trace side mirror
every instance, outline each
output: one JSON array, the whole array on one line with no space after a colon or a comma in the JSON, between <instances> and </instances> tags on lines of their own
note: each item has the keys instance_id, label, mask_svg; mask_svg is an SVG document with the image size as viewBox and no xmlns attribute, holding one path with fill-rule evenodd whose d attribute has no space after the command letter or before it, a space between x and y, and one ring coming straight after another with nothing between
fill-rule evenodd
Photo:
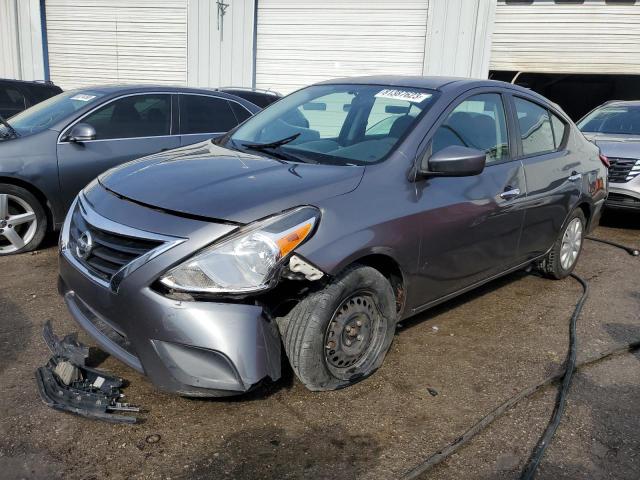
<instances>
[{"instance_id":1,"label":"side mirror","mask_svg":"<svg viewBox=\"0 0 640 480\"><path fill-rule=\"evenodd\" d=\"M430 156L426 155L422 158L418 173L423 177L444 176L448 177L471 176L481 174L486 164L486 153L480 150L459 146L450 146L441 150Z\"/></svg>"},{"instance_id":2,"label":"side mirror","mask_svg":"<svg viewBox=\"0 0 640 480\"><path fill-rule=\"evenodd\" d=\"M96 137L96 132L95 128L91 125L86 123L79 123L74 125L67 137L67 141L80 143L85 141L94 140Z\"/></svg>"}]
</instances>

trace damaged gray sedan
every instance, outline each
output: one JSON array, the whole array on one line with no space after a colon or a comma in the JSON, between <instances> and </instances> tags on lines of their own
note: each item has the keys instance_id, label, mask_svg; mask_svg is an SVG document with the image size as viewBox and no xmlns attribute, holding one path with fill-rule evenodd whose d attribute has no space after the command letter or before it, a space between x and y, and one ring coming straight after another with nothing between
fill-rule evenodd
<instances>
[{"instance_id":1,"label":"damaged gray sedan","mask_svg":"<svg viewBox=\"0 0 640 480\"><path fill-rule=\"evenodd\" d=\"M587 141L559 108L531 91L500 82L422 77L369 77L329 81L305 88L285 97L221 138L143 158L108 171L84 189L75 200L62 230L59 289L73 317L105 350L151 379L159 388L188 396L218 396L239 394L280 377L283 354L300 380L312 391L343 388L371 375L381 364L393 338L397 322L506 273L533 264L551 278L565 278L576 266L585 233L596 224L606 193L606 171L596 147Z\"/></svg>"}]
</instances>

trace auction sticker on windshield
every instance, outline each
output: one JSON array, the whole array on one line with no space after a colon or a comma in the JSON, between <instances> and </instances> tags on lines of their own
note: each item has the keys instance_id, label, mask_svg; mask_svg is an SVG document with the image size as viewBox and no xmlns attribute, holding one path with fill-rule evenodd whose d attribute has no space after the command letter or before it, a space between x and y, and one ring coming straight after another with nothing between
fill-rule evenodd
<instances>
[{"instance_id":1,"label":"auction sticker on windshield","mask_svg":"<svg viewBox=\"0 0 640 480\"><path fill-rule=\"evenodd\" d=\"M403 100L415 103L419 103L433 96L429 93L408 90L398 89L383 89L374 96L380 98L386 98L399 100Z\"/></svg>"},{"instance_id":2,"label":"auction sticker on windshield","mask_svg":"<svg viewBox=\"0 0 640 480\"><path fill-rule=\"evenodd\" d=\"M72 97L71 96L71 100L75 100L87 102L96 98L96 95L81 94L77 94Z\"/></svg>"}]
</instances>

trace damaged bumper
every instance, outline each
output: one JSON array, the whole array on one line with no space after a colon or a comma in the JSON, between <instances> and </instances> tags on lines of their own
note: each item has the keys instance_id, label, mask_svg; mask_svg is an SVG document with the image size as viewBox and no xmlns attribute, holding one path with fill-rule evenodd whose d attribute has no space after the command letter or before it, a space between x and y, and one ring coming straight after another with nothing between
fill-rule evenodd
<instances>
[{"instance_id":1,"label":"damaged bumper","mask_svg":"<svg viewBox=\"0 0 640 480\"><path fill-rule=\"evenodd\" d=\"M169 233L186 238L185 232L197 231L201 234L148 262L122 280L116 291L103 285L80 267L70 252L63 252L60 257L60 274L58 288L71 314L78 324L91 335L104 350L146 376L160 389L186 396L227 396L247 392L264 379L277 380L281 374L280 339L276 324L265 317L261 307L245 303L181 300L170 299L151 288L158 275L184 256L220 233L211 224L173 217L173 221L167 222L166 214L112 197L102 197L98 207L88 204L97 216L99 211L108 211L112 221L126 225L131 218L142 219L147 231L158 231L160 227L170 225L176 230Z\"/></svg>"}]
</instances>

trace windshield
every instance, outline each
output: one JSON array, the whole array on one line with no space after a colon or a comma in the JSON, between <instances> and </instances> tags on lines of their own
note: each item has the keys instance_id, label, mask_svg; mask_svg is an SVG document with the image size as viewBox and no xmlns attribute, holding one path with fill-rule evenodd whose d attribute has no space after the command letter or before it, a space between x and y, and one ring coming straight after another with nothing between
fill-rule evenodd
<instances>
[{"instance_id":1,"label":"windshield","mask_svg":"<svg viewBox=\"0 0 640 480\"><path fill-rule=\"evenodd\" d=\"M89 91L80 91L76 90L59 94L33 106L10 118L9 123L21 136L37 133L49 128L57 122L68 115L88 105L96 102L103 94ZM0 130L6 130L6 126L0 124Z\"/></svg>"},{"instance_id":2,"label":"windshield","mask_svg":"<svg viewBox=\"0 0 640 480\"><path fill-rule=\"evenodd\" d=\"M371 85L316 85L298 91L282 99L246 122L232 135L227 144L233 148L248 150L258 150L264 153L277 155L286 160L343 165L364 165L382 161L405 133L411 130L419 118L433 103L437 92L425 89Z\"/></svg>"},{"instance_id":3,"label":"windshield","mask_svg":"<svg viewBox=\"0 0 640 480\"><path fill-rule=\"evenodd\" d=\"M579 122L578 126L581 131L586 132L629 135L640 135L640 106L632 105L613 105L596 109Z\"/></svg>"}]
</instances>

